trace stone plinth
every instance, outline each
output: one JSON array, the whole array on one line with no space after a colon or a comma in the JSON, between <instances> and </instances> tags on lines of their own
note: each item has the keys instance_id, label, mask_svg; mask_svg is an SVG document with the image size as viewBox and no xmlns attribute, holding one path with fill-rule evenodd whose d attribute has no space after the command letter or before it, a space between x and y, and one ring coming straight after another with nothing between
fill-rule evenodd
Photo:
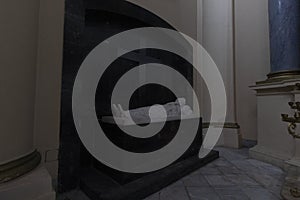
<instances>
[{"instance_id":1,"label":"stone plinth","mask_svg":"<svg viewBox=\"0 0 300 200\"><path fill-rule=\"evenodd\" d=\"M269 83L259 84L252 87L257 93L258 136L258 143L255 147L250 150L250 154L253 158L267 162L283 168L286 166L287 162L289 162L299 155L299 149L296 148L297 144L294 138L288 134L287 123L283 122L281 118L281 114L285 114L294 115L293 110L290 109L288 102L295 100L297 89L296 84L300 83L300 79L293 79L274 83Z\"/></svg>"}]
</instances>

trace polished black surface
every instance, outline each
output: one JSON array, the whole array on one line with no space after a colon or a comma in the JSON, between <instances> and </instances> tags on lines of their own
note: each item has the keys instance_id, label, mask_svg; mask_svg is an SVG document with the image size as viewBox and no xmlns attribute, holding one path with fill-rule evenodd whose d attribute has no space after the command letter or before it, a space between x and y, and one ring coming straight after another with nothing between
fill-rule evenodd
<instances>
[{"instance_id":1,"label":"polished black surface","mask_svg":"<svg viewBox=\"0 0 300 200\"><path fill-rule=\"evenodd\" d=\"M64 43L64 49L61 102L61 122L60 141L58 187L59 192L65 192L80 186L93 199L117 199L123 199L117 195L124 194L133 199L152 193L178 179L197 168L218 157L218 153L214 152L206 159L199 160L197 154L202 143L202 133L201 124L196 138L188 151L169 168L150 174L131 174L118 171L105 166L92 157L82 144L77 134L72 115L72 91L75 78L81 64L91 50L107 38L120 32L134 28L154 26L173 29L169 24L155 15L137 6L122 0L113 0L109 1L97 0L66 0ZM109 67L108 74L99 82L99 88L106 88L97 92L95 99L98 118L102 116L111 114L110 101L111 90L121 74L138 65L149 62L161 63L172 67L181 73L193 85L193 75L192 66L182 58L167 52L150 49L143 49L128 54L118 59ZM130 141L124 134L119 137L112 137L109 139L125 149L141 152L153 151L168 143L174 137L179 121L172 121L165 126L163 131L152 141ZM130 101L131 108L160 103L163 104L175 100L174 94L162 87L152 86L140 88L135 93ZM105 132L109 137L119 131L117 127L102 123L99 119L99 124L106 130ZM117 188L120 194L113 192ZM148 98L139 98L144 95ZM135 186L140 182L140 187ZM157 92L154 96L152 91ZM153 187L152 191L149 187ZM108 195L116 195L115 197Z\"/></svg>"},{"instance_id":2,"label":"polished black surface","mask_svg":"<svg viewBox=\"0 0 300 200\"><path fill-rule=\"evenodd\" d=\"M175 182L179 179L183 177L213 161L219 157L219 152L213 151L204 159L199 159L197 155L195 156L189 156L188 158L174 164L168 167L153 173L147 174L135 180L125 184L121 184L117 182L109 176L106 175L106 174L94 169L89 169L83 170L81 176L82 176L80 184L81 189L93 200L140 200L150 195Z\"/></svg>"}]
</instances>

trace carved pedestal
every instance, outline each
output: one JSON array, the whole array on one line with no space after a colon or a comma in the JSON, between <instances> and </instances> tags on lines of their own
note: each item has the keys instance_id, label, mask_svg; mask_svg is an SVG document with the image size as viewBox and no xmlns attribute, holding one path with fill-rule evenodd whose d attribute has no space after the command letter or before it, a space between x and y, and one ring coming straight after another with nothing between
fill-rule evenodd
<instances>
[{"instance_id":1,"label":"carved pedestal","mask_svg":"<svg viewBox=\"0 0 300 200\"><path fill-rule=\"evenodd\" d=\"M294 199L299 193L297 185L300 186L299 171L300 173L300 141L296 139L297 135L296 128L299 116L300 102L300 90L299 85L300 79L291 79L272 82L267 81L263 83L262 82L251 88L257 91L257 103L258 125L258 144L254 148L250 149L250 157L266 162L267 162L282 168L287 172L286 182L282 190L282 196L286 199Z\"/></svg>"},{"instance_id":2,"label":"carved pedestal","mask_svg":"<svg viewBox=\"0 0 300 200\"><path fill-rule=\"evenodd\" d=\"M296 83L296 89L293 93L294 95L294 99L291 103L290 101L289 104L294 113L292 116L290 116L286 114L282 114L282 119L283 121L288 123L287 126L287 132L291 135L289 136L294 138L295 148L294 156L289 160L285 162L284 168L287 173L287 176L282 191L282 195L284 199L289 200L299 199L300 197L300 136L299 132L298 127L297 127L300 122L300 93L299 89L300 85Z\"/></svg>"},{"instance_id":3,"label":"carved pedestal","mask_svg":"<svg viewBox=\"0 0 300 200\"><path fill-rule=\"evenodd\" d=\"M285 114L294 115L293 111L288 104L288 102L294 101L295 95L295 91L297 91L296 85L300 80L298 79L294 79L292 80L287 80L283 81L271 82L260 83L252 87L257 93L257 113L258 121L257 119L258 127L258 143L255 147L250 150L250 154L253 158L267 162L273 164L282 168L284 168L285 162L293 158L295 154L295 146L296 146L294 138L288 135L287 130L287 124L282 122L281 114Z\"/></svg>"}]
</instances>

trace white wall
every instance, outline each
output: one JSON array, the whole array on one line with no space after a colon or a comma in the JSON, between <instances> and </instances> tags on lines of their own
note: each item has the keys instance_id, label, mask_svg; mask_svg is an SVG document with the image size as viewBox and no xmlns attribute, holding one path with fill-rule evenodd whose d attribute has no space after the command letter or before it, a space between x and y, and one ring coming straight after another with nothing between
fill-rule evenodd
<instances>
[{"instance_id":1,"label":"white wall","mask_svg":"<svg viewBox=\"0 0 300 200\"><path fill-rule=\"evenodd\" d=\"M236 123L235 85L233 59L233 13L232 0L183 0L172 1L170 0L163 0L158 2L153 0L146 1L136 0L129 1L132 2L143 7L159 16L170 23L172 25L178 30L187 34L200 42L212 57L216 63L223 77L227 93L228 111L226 122L232 123ZM202 92L201 106L202 114L205 123L210 121L210 103L209 94L206 92ZM237 129L234 128L226 132L226 136L224 140L228 141L226 138L234 138L235 141L239 141L240 136ZM196 90L204 91L202 81L196 80L195 82L197 86ZM235 145L229 145L236 147L240 146L238 142L235 142Z\"/></svg>"},{"instance_id":2,"label":"white wall","mask_svg":"<svg viewBox=\"0 0 300 200\"><path fill-rule=\"evenodd\" d=\"M64 20L64 1L60 0L40 0L39 15L39 24L38 47L37 72L36 81L35 125L35 135L34 139L35 145L40 152L47 168L53 177L57 175L58 161L59 136L60 130L60 101L62 72L63 52L63 42Z\"/></svg>"},{"instance_id":3,"label":"white wall","mask_svg":"<svg viewBox=\"0 0 300 200\"><path fill-rule=\"evenodd\" d=\"M159 0L161 1L155 0L128 0L128 1L140 6L150 11L163 19L173 26L173 27L195 39L197 39L197 0Z\"/></svg>"},{"instance_id":4,"label":"white wall","mask_svg":"<svg viewBox=\"0 0 300 200\"><path fill-rule=\"evenodd\" d=\"M46 151L51 150L47 158L52 161L45 163L54 177L57 172L57 150L59 146L60 106L60 97L62 62L63 38L64 6L64 1L58 0L37 0L19 1L13 0L0 3L0 107L0 164L10 161L25 155L37 148L42 155L44 161Z\"/></svg>"},{"instance_id":5,"label":"white wall","mask_svg":"<svg viewBox=\"0 0 300 200\"><path fill-rule=\"evenodd\" d=\"M269 57L268 14L267 0L201 0L195 1L191 0L185 1L178 0L174 1L168 0L157 1L153 0L144 1L140 0L129 0L143 7L163 18L176 28L198 40L207 50L213 58L218 66L222 74L225 83L228 96L228 116L226 122L236 122L241 126L240 133L244 139L257 140L256 100L255 93L249 89L249 85L254 85L256 81L265 80L270 68ZM233 21L233 8L235 16ZM235 41L232 40L234 35L235 32ZM209 108L204 103L204 108ZM235 56L231 53L236 52ZM203 117L208 120L206 116Z\"/></svg>"},{"instance_id":6,"label":"white wall","mask_svg":"<svg viewBox=\"0 0 300 200\"><path fill-rule=\"evenodd\" d=\"M233 34L232 11L232 0L203 0L203 8L202 45L208 52L215 62L222 76L227 94L227 104L228 108L226 122L235 122L235 104L234 94L235 90L234 85L234 79L233 56ZM204 99L207 105L203 108L210 108L210 104L209 99ZM209 121L209 116L204 115L204 121ZM204 96L209 97L209 93ZM208 109L205 113L209 113Z\"/></svg>"},{"instance_id":7,"label":"white wall","mask_svg":"<svg viewBox=\"0 0 300 200\"><path fill-rule=\"evenodd\" d=\"M255 85L256 81L266 80L266 75L270 72L269 51L268 19L268 0L236 0L236 7L235 11L236 15L235 19L236 27L236 72L237 102L237 106L238 114L237 112L238 122L241 127L241 135L246 139L257 140L257 122L256 99L255 92L250 90L248 86Z\"/></svg>"},{"instance_id":8,"label":"white wall","mask_svg":"<svg viewBox=\"0 0 300 200\"><path fill-rule=\"evenodd\" d=\"M0 1L0 90L0 164L12 160L30 153L34 149L33 145L35 89L36 64L37 52L38 19L39 5L39 0L20 1L16 0Z\"/></svg>"},{"instance_id":9,"label":"white wall","mask_svg":"<svg viewBox=\"0 0 300 200\"><path fill-rule=\"evenodd\" d=\"M60 95L60 80L62 53L64 2L57 0L53 1L49 0L45 1L31 0L23 2L13 0L1 3L0 10L1 31L0 36L0 95L1 99L0 110L0 131L1 140L0 163L20 156L33 150L35 144L44 154L46 150L54 150L58 148ZM267 0L236 0L235 18L236 42L236 64L235 68L236 82L236 98L229 98L230 107L237 107L237 121L241 126L241 132L245 139L256 139L257 126L256 121L256 101L254 93L248 87L257 81L265 79L269 69L269 58ZM201 14L196 0L163 0L159 1L151 0L146 1L138 0L129 0L157 14L179 30L196 39L198 34L203 39L203 43L221 68L225 82L229 84L234 83L231 49L231 7L230 0L223 1L215 0L203 0L203 6L207 7ZM203 17L204 32L199 34L199 18ZM230 113L230 120L234 118L234 113ZM52 167L55 171L57 162ZM34 127L34 108L35 110L35 123ZM209 10L220 9L213 12ZM236 101L236 105L231 104ZM229 87L228 92L232 91Z\"/></svg>"},{"instance_id":10,"label":"white wall","mask_svg":"<svg viewBox=\"0 0 300 200\"><path fill-rule=\"evenodd\" d=\"M233 56L232 54L233 50L232 17L232 0L185 0L163 0L158 2L154 0L143 1L141 0L130 0L130 2L134 3L154 13L174 26L175 28L199 41L205 48L212 57L216 63L223 76L228 94L228 105L229 109L227 121L233 122L235 121L234 114L234 96L232 92L233 84ZM205 102L203 108L206 109L206 108L210 109L210 105L209 99L203 98ZM204 116L205 121L209 121L209 116ZM207 109L205 113L211 113ZM206 94L204 96L208 97L210 95Z\"/></svg>"}]
</instances>

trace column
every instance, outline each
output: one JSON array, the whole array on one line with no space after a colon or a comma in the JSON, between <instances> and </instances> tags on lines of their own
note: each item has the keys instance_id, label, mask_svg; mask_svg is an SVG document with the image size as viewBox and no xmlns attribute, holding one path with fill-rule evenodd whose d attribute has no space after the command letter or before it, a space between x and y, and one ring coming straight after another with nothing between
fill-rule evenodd
<instances>
[{"instance_id":1,"label":"column","mask_svg":"<svg viewBox=\"0 0 300 200\"><path fill-rule=\"evenodd\" d=\"M240 127L237 121L237 108L235 95L236 93L236 87L235 83L236 79L235 74L234 47L234 29L233 18L234 2L231 0L225 0L221 1L217 0L198 0L198 2L202 7L198 21L203 26L199 30L199 40L202 45L207 51L215 62L222 76L227 94L227 115L222 134L217 145L235 148L239 148L241 145L241 138ZM203 102L201 110L202 111L204 132L206 131L209 125L217 127L221 125L215 122L208 123L210 119L210 111L211 107L209 94L204 85L202 89L203 93L201 101Z\"/></svg>"},{"instance_id":2,"label":"column","mask_svg":"<svg viewBox=\"0 0 300 200\"><path fill-rule=\"evenodd\" d=\"M267 77L272 78L281 76L294 75L300 75L300 10L300 0L269 0L269 12L270 34L270 42L271 64L271 72Z\"/></svg>"},{"instance_id":3,"label":"column","mask_svg":"<svg viewBox=\"0 0 300 200\"><path fill-rule=\"evenodd\" d=\"M257 92L257 138L258 142L256 146L250 150L250 157L267 162L278 166L284 168L288 160L293 160L297 152L296 144L294 138L287 134L287 124L283 123L280 116L285 113L292 116L294 114L287 103L295 100L295 90L300 80L300 0L268 0L269 18L270 54L271 68L271 72L268 76L268 80L258 82L251 88Z\"/></svg>"},{"instance_id":4,"label":"column","mask_svg":"<svg viewBox=\"0 0 300 200\"><path fill-rule=\"evenodd\" d=\"M40 162L40 154L35 151L34 144L34 109L35 95L36 59L38 24L38 12L39 6L38 2L31 1L26 3L19 3L16 7L15 3L1 3L0 8L0 18L9 20L1 24L0 42L2 47L0 51L0 97L0 148L0 183L9 181L25 174L37 166Z\"/></svg>"},{"instance_id":5,"label":"column","mask_svg":"<svg viewBox=\"0 0 300 200\"><path fill-rule=\"evenodd\" d=\"M0 135L0 199L45 200L55 200L55 194L52 187L52 181L48 172L41 164L41 158L40 149L36 150L34 125L35 121L36 85L37 60L38 54L39 16L40 4L39 0L32 0L24 2L6 1L0 3L0 41L1 45L0 54Z\"/></svg>"}]
</instances>

